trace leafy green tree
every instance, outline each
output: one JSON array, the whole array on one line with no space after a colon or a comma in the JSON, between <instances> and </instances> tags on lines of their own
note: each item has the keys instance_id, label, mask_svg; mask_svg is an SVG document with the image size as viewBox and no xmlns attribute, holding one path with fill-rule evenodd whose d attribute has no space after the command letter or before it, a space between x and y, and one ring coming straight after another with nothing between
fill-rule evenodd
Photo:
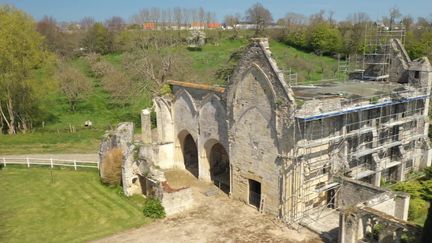
<instances>
[{"instance_id":1,"label":"leafy green tree","mask_svg":"<svg viewBox=\"0 0 432 243\"><path fill-rule=\"evenodd\" d=\"M406 47L409 54L412 58L418 58L422 56L427 56L432 59L432 30L425 30L420 33L415 34L417 33L409 32L407 34L407 43Z\"/></svg>"},{"instance_id":2,"label":"leafy green tree","mask_svg":"<svg viewBox=\"0 0 432 243\"><path fill-rule=\"evenodd\" d=\"M288 44L297 48L303 49L304 50L308 49L307 30L306 28L299 28L296 30L292 31L286 36L285 41Z\"/></svg>"},{"instance_id":3,"label":"leafy green tree","mask_svg":"<svg viewBox=\"0 0 432 243\"><path fill-rule=\"evenodd\" d=\"M100 23L96 23L89 29L85 37L84 36L83 44L87 51L89 52L93 52L101 54L105 54L109 52L111 38L107 29L104 25Z\"/></svg>"},{"instance_id":4,"label":"leafy green tree","mask_svg":"<svg viewBox=\"0 0 432 243\"><path fill-rule=\"evenodd\" d=\"M309 39L309 45L316 53L321 55L326 54L331 54L340 51L343 45L342 37L340 31L336 28L325 22L321 22L312 27Z\"/></svg>"},{"instance_id":5,"label":"leafy green tree","mask_svg":"<svg viewBox=\"0 0 432 243\"><path fill-rule=\"evenodd\" d=\"M3 132L7 131L10 134L14 134L19 130L24 132L28 130L32 120L36 106L34 91L35 86L40 85L37 81L33 79L33 71L41 66L48 55L43 49L43 38L35 29L35 24L31 17L21 11L9 6L0 6L0 114L2 122Z\"/></svg>"}]
</instances>

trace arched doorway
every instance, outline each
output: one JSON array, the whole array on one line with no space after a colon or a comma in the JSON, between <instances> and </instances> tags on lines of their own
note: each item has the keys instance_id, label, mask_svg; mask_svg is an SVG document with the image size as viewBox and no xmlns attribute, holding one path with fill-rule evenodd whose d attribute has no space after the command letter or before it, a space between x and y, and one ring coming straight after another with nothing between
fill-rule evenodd
<instances>
[{"instance_id":1,"label":"arched doorway","mask_svg":"<svg viewBox=\"0 0 432 243\"><path fill-rule=\"evenodd\" d=\"M183 141L182 146L183 157L185 168L196 177L198 178L199 174L198 159L198 153L196 144L193 138L189 133L188 135L186 135Z\"/></svg>"},{"instance_id":2,"label":"arched doorway","mask_svg":"<svg viewBox=\"0 0 432 243\"><path fill-rule=\"evenodd\" d=\"M229 159L228 154L225 149L220 143L217 143L212 146L209 156L210 168L210 173L211 179L220 189L226 193L229 193L230 187L230 174Z\"/></svg>"}]
</instances>

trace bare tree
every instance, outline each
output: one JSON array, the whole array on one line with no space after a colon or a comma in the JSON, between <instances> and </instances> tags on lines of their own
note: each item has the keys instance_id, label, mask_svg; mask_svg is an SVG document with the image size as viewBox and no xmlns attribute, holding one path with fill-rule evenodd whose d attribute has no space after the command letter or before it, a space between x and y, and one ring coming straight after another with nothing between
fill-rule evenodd
<instances>
[{"instance_id":1,"label":"bare tree","mask_svg":"<svg viewBox=\"0 0 432 243\"><path fill-rule=\"evenodd\" d=\"M369 20L371 20L368 14L364 12L360 12L352 14L346 19L351 22L352 25L360 24L364 24L371 21Z\"/></svg>"},{"instance_id":2,"label":"bare tree","mask_svg":"<svg viewBox=\"0 0 432 243\"><path fill-rule=\"evenodd\" d=\"M61 64L57 73L57 78L60 84L60 88L63 93L67 98L70 106L70 110L75 113L77 103L88 95L92 89L92 85L91 81L78 70L69 66L65 64Z\"/></svg>"},{"instance_id":3,"label":"bare tree","mask_svg":"<svg viewBox=\"0 0 432 243\"><path fill-rule=\"evenodd\" d=\"M176 25L178 30L182 29L181 28L181 26L183 22L183 12L181 8L177 7L175 7L173 11L174 19Z\"/></svg>"},{"instance_id":4,"label":"bare tree","mask_svg":"<svg viewBox=\"0 0 432 243\"><path fill-rule=\"evenodd\" d=\"M290 12L286 14L283 20L286 26L289 28L297 27L301 25L305 25L307 22L307 17L301 14Z\"/></svg>"},{"instance_id":5,"label":"bare tree","mask_svg":"<svg viewBox=\"0 0 432 243\"><path fill-rule=\"evenodd\" d=\"M57 40L60 34L60 29L57 24L57 21L53 18L48 16L44 16L38 23L37 21L36 29L39 33L45 36L45 41L50 49L53 50L56 48L52 48Z\"/></svg>"},{"instance_id":6,"label":"bare tree","mask_svg":"<svg viewBox=\"0 0 432 243\"><path fill-rule=\"evenodd\" d=\"M180 78L184 77L188 73L190 69L188 65L189 61L186 56L178 53L170 53L162 49L157 50L153 49L138 48L126 54L122 62L127 73L129 73L140 91L150 91L154 94L157 94L162 86L168 79L173 77Z\"/></svg>"},{"instance_id":7,"label":"bare tree","mask_svg":"<svg viewBox=\"0 0 432 243\"><path fill-rule=\"evenodd\" d=\"M334 18L334 11L329 11L328 16L328 22L332 25L334 25L336 22Z\"/></svg>"},{"instance_id":8,"label":"bare tree","mask_svg":"<svg viewBox=\"0 0 432 243\"><path fill-rule=\"evenodd\" d=\"M118 16L115 16L105 21L105 27L111 32L118 32L124 29L126 25L126 24L123 18Z\"/></svg>"},{"instance_id":9,"label":"bare tree","mask_svg":"<svg viewBox=\"0 0 432 243\"><path fill-rule=\"evenodd\" d=\"M94 18L90 17L84 17L79 23L82 30L86 31L90 29L96 22L95 22Z\"/></svg>"},{"instance_id":10,"label":"bare tree","mask_svg":"<svg viewBox=\"0 0 432 243\"><path fill-rule=\"evenodd\" d=\"M206 19L206 14L205 10L201 7L197 10L198 23L199 22L201 26L205 21Z\"/></svg>"},{"instance_id":11,"label":"bare tree","mask_svg":"<svg viewBox=\"0 0 432 243\"><path fill-rule=\"evenodd\" d=\"M414 21L412 17L408 15L406 16L404 16L401 21L406 30L409 30L414 23Z\"/></svg>"},{"instance_id":12,"label":"bare tree","mask_svg":"<svg viewBox=\"0 0 432 243\"><path fill-rule=\"evenodd\" d=\"M136 89L134 88L134 84L131 79L128 78L125 74L121 72L116 70L112 70L111 72L106 74L102 79L102 84L104 89L109 92L114 102L118 104L127 104L131 97L136 96Z\"/></svg>"},{"instance_id":13,"label":"bare tree","mask_svg":"<svg viewBox=\"0 0 432 243\"><path fill-rule=\"evenodd\" d=\"M225 16L224 21L226 26L232 28L233 32L234 32L233 39L237 39L238 37L238 25L240 22L241 17L238 13L234 15L229 15Z\"/></svg>"},{"instance_id":14,"label":"bare tree","mask_svg":"<svg viewBox=\"0 0 432 243\"><path fill-rule=\"evenodd\" d=\"M215 12L213 12L209 11L208 13L207 11L206 18L206 23L208 24L212 23L216 21L216 16Z\"/></svg>"},{"instance_id":15,"label":"bare tree","mask_svg":"<svg viewBox=\"0 0 432 243\"><path fill-rule=\"evenodd\" d=\"M254 24L255 24L255 34L256 36L263 32L266 26L272 22L273 18L271 13L268 9L264 8L262 4L258 3L256 3L246 11L245 17L246 21L250 22Z\"/></svg>"},{"instance_id":16,"label":"bare tree","mask_svg":"<svg viewBox=\"0 0 432 243\"><path fill-rule=\"evenodd\" d=\"M396 20L398 20L402 15L399 9L395 7L389 10L389 26L390 30L394 28L392 27L396 24Z\"/></svg>"},{"instance_id":17,"label":"bare tree","mask_svg":"<svg viewBox=\"0 0 432 243\"><path fill-rule=\"evenodd\" d=\"M149 15L151 22L152 22L156 24L157 27L159 23L161 18L161 12L159 8L151 8L149 12L150 13L150 17Z\"/></svg>"},{"instance_id":18,"label":"bare tree","mask_svg":"<svg viewBox=\"0 0 432 243\"><path fill-rule=\"evenodd\" d=\"M325 22L326 20L324 16L325 16L325 10L321 10L317 13L313 14L309 17L310 21L309 19L311 25L315 25L319 23Z\"/></svg>"}]
</instances>

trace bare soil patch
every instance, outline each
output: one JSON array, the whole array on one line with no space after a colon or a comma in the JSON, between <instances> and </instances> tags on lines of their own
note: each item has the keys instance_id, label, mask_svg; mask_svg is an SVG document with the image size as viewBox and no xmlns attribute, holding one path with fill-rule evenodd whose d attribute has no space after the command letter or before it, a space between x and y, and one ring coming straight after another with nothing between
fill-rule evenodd
<instances>
[{"instance_id":1,"label":"bare soil patch","mask_svg":"<svg viewBox=\"0 0 432 243\"><path fill-rule=\"evenodd\" d=\"M167 171L166 176L171 187L177 188L189 186L193 188L195 207L189 211L148 224L140 228L134 229L106 238L96 241L97 242L213 242L282 242L305 243L317 243L322 241L318 235L304 228L297 231L289 228L285 225L268 215L261 214L255 209L243 203L229 198L228 196L211 184L202 182L195 179L192 175L187 172L181 171ZM217 190L217 193L211 196L206 196L205 192Z\"/></svg>"}]
</instances>

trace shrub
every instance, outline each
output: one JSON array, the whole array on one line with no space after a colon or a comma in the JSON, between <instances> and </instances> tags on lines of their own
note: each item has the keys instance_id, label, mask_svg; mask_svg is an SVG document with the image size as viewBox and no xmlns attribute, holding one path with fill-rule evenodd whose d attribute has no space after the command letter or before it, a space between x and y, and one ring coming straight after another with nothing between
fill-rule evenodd
<instances>
[{"instance_id":1,"label":"shrub","mask_svg":"<svg viewBox=\"0 0 432 243\"><path fill-rule=\"evenodd\" d=\"M432 178L432 167L426 167L428 168L424 169L425 177L426 180L431 180Z\"/></svg>"},{"instance_id":2,"label":"shrub","mask_svg":"<svg viewBox=\"0 0 432 243\"><path fill-rule=\"evenodd\" d=\"M165 211L159 200L155 198L148 198L145 203L144 205L144 209L143 210L144 216L155 219L165 218Z\"/></svg>"},{"instance_id":3,"label":"shrub","mask_svg":"<svg viewBox=\"0 0 432 243\"><path fill-rule=\"evenodd\" d=\"M427 215L428 211L428 203L420 198L414 198L410 200L409 209L409 220L414 220L419 218L425 215Z\"/></svg>"},{"instance_id":4,"label":"shrub","mask_svg":"<svg viewBox=\"0 0 432 243\"><path fill-rule=\"evenodd\" d=\"M111 64L105 61L99 61L101 62L97 62L92 65L91 64L91 69L94 76L94 77L99 78L101 78L113 72L114 68Z\"/></svg>"},{"instance_id":5,"label":"shrub","mask_svg":"<svg viewBox=\"0 0 432 243\"><path fill-rule=\"evenodd\" d=\"M110 72L105 74L101 80L102 85L105 91L106 91L110 94L112 98L112 102L118 104L126 104L130 101L130 97L136 96L136 90L134 84L131 79L130 79L123 73L119 71L115 70L111 70Z\"/></svg>"},{"instance_id":6,"label":"shrub","mask_svg":"<svg viewBox=\"0 0 432 243\"><path fill-rule=\"evenodd\" d=\"M107 152L107 153L103 159L101 168L101 179L103 183L109 185L116 186L120 185L121 181L121 168L123 156L122 150L118 148L115 148L111 150Z\"/></svg>"}]
</instances>

